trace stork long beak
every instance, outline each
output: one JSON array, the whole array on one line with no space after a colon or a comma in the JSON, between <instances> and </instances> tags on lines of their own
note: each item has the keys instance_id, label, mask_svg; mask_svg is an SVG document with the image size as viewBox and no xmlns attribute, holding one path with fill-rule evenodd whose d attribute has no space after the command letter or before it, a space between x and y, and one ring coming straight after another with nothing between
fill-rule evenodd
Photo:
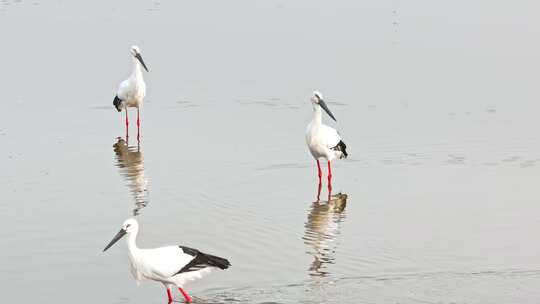
<instances>
[{"instance_id":1,"label":"stork long beak","mask_svg":"<svg viewBox=\"0 0 540 304\"><path fill-rule=\"evenodd\" d=\"M320 99L319 102L319 104L324 111L335 121L337 122L337 121L333 114L332 113L329 109L324 101L325 100Z\"/></svg>"},{"instance_id":2,"label":"stork long beak","mask_svg":"<svg viewBox=\"0 0 540 304\"><path fill-rule=\"evenodd\" d=\"M135 56L139 61L147 72L149 72L148 69L145 64L140 53L139 53L136 55Z\"/></svg>"},{"instance_id":3,"label":"stork long beak","mask_svg":"<svg viewBox=\"0 0 540 304\"><path fill-rule=\"evenodd\" d=\"M122 229L113 237L113 238L110 242L103 250L103 252L104 252L112 246L119 240L127 233L126 230Z\"/></svg>"}]
</instances>

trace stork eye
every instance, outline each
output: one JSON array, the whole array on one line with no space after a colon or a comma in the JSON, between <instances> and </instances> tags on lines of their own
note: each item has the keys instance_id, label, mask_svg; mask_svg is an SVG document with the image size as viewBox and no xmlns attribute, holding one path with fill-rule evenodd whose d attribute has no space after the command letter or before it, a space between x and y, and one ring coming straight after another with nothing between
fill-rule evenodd
<instances>
[{"instance_id":1,"label":"stork eye","mask_svg":"<svg viewBox=\"0 0 540 304\"><path fill-rule=\"evenodd\" d=\"M127 223L126 228L130 227L130 224L128 224Z\"/></svg>"}]
</instances>

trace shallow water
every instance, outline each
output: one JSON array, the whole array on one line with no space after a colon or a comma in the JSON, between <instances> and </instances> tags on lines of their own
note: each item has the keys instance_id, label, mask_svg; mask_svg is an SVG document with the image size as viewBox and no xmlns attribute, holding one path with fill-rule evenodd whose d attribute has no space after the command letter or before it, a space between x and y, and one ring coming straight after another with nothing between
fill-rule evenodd
<instances>
[{"instance_id":1,"label":"shallow water","mask_svg":"<svg viewBox=\"0 0 540 304\"><path fill-rule=\"evenodd\" d=\"M44 303L155 303L167 299L162 285L150 282L137 287L129 274L125 246L122 242L105 253L100 252L126 218L136 213L141 224L140 247L183 244L231 259L232 267L186 287L202 303L539 303L540 294L539 196L537 182L540 173L539 96L537 77L540 49L536 3L493 4L485 5L463 1L448 3L381 1L376 3L251 1L179 3L175 1L96 1L89 3L22 1L0 1L0 104L0 175L1 219L0 282L4 302L26 298ZM324 92L350 152L350 158L333 164L335 203L314 202L317 189L316 165L305 148L304 131L312 113L308 98L315 88ZM137 144L133 110L129 140L125 142L123 116L112 108L115 87L130 71L129 45L139 44L150 72L145 74L148 92L142 112L141 142Z\"/></svg>"}]
</instances>

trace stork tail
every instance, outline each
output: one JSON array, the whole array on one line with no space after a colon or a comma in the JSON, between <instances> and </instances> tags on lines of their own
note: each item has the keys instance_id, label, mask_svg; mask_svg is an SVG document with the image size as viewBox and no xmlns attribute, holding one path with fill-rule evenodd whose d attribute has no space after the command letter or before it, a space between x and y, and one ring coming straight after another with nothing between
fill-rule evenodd
<instances>
[{"instance_id":1,"label":"stork tail","mask_svg":"<svg viewBox=\"0 0 540 304\"><path fill-rule=\"evenodd\" d=\"M217 267L223 270L228 268L231 264L230 263L227 259L212 255L206 254L205 255L208 260L208 264L212 266Z\"/></svg>"},{"instance_id":2,"label":"stork tail","mask_svg":"<svg viewBox=\"0 0 540 304\"><path fill-rule=\"evenodd\" d=\"M191 248L184 246L179 246L185 254L189 255L194 256L194 259L192 260L176 273L177 274L185 272L196 271L209 266L219 268L223 270L228 268L231 264L227 259L212 255L200 252L199 250Z\"/></svg>"},{"instance_id":3,"label":"stork tail","mask_svg":"<svg viewBox=\"0 0 540 304\"><path fill-rule=\"evenodd\" d=\"M113 105L114 105L118 112L121 112L122 108L122 100L116 95L113 101Z\"/></svg>"},{"instance_id":4,"label":"stork tail","mask_svg":"<svg viewBox=\"0 0 540 304\"><path fill-rule=\"evenodd\" d=\"M342 152L342 157L339 158L346 158L348 157L348 153L346 151L346 144L342 141L340 140L338 144L333 148L332 148L333 150Z\"/></svg>"}]
</instances>

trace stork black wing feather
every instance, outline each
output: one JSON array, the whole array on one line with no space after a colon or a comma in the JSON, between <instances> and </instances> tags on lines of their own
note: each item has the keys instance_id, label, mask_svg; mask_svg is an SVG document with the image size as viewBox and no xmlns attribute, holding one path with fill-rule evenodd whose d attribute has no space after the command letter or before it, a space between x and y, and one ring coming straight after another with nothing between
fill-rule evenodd
<instances>
[{"instance_id":1,"label":"stork black wing feather","mask_svg":"<svg viewBox=\"0 0 540 304\"><path fill-rule=\"evenodd\" d=\"M117 96L119 95L116 95L113 101L113 104L114 106L117 110L119 113L122 109L121 107L122 103L122 100Z\"/></svg>"},{"instance_id":2,"label":"stork black wing feather","mask_svg":"<svg viewBox=\"0 0 540 304\"><path fill-rule=\"evenodd\" d=\"M176 274L193 271L196 271L206 267L216 267L222 269L227 269L231 264L227 259L212 255L201 252L199 250L188 247L183 246L179 246L185 254L189 254L195 258L192 260L176 273Z\"/></svg>"},{"instance_id":3,"label":"stork black wing feather","mask_svg":"<svg viewBox=\"0 0 540 304\"><path fill-rule=\"evenodd\" d=\"M346 151L347 146L346 145L341 139L338 144L334 147L330 149L337 151L341 151L343 154L344 158L347 158L348 154Z\"/></svg>"}]
</instances>

